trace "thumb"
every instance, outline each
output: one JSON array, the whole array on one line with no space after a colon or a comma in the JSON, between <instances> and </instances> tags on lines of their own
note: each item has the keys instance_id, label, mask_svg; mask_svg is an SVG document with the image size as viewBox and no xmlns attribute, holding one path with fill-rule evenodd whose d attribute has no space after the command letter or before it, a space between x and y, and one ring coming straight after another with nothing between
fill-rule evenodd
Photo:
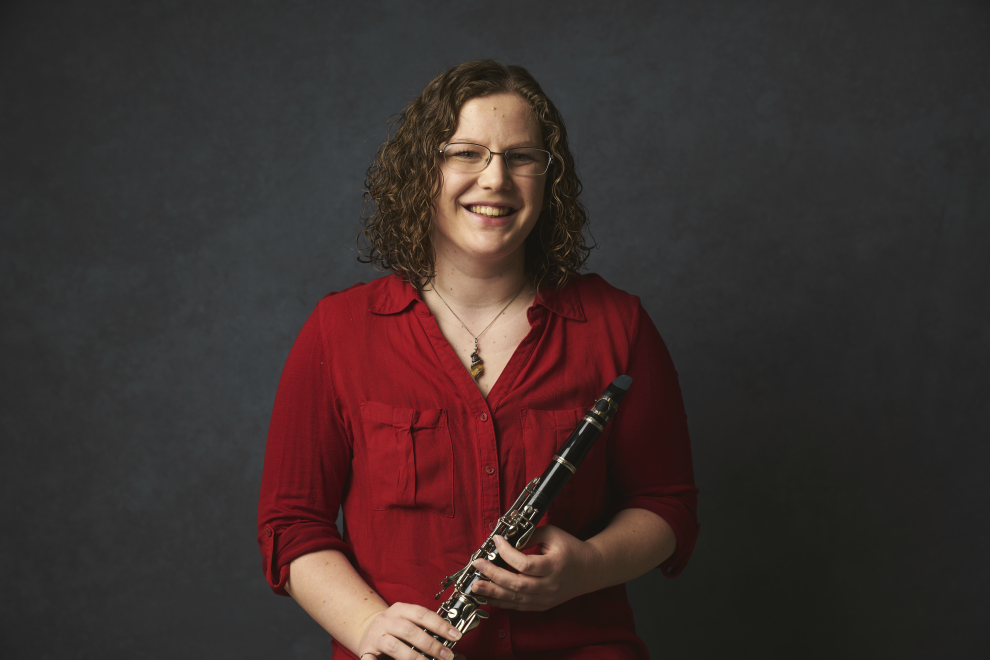
<instances>
[{"instance_id":1,"label":"thumb","mask_svg":"<svg viewBox=\"0 0 990 660\"><path fill-rule=\"evenodd\" d=\"M526 549L538 546L542 548L553 545L554 539L561 530L553 525L546 525L537 528L523 549Z\"/></svg>"}]
</instances>

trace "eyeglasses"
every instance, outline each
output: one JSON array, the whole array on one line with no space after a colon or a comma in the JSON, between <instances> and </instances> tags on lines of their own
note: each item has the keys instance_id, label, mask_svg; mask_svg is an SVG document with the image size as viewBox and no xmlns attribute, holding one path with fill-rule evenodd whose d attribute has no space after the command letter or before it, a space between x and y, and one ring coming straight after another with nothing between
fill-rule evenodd
<instances>
[{"instance_id":1,"label":"eyeglasses","mask_svg":"<svg viewBox=\"0 0 990 660\"><path fill-rule=\"evenodd\" d=\"M469 143L451 143L443 146L439 151L443 156L445 163L451 170L467 172L479 172L485 169L494 155L502 156L506 166L513 174L525 176L540 176L547 172L552 161L551 153L542 149L524 147L510 149L503 153L493 152L485 146Z\"/></svg>"}]
</instances>

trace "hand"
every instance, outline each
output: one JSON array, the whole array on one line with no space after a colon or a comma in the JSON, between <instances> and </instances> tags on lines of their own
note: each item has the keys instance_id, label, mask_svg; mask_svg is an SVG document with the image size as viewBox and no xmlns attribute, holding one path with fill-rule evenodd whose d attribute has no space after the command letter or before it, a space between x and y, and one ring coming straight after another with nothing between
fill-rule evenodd
<instances>
[{"instance_id":1,"label":"hand","mask_svg":"<svg viewBox=\"0 0 990 660\"><path fill-rule=\"evenodd\" d=\"M493 538L500 555L517 573L497 567L484 559L475 560L474 566L493 582L475 582L474 592L485 597L490 605L501 608L528 611L544 611L577 596L597 589L594 578L599 573L602 559L595 547L554 526L547 525L536 529L528 546L538 546L540 553L528 555L516 549L500 535Z\"/></svg>"},{"instance_id":2,"label":"hand","mask_svg":"<svg viewBox=\"0 0 990 660\"><path fill-rule=\"evenodd\" d=\"M429 655L442 660L451 660L454 656L454 652L444 646L423 629L428 630L453 641L459 640L462 634L436 613L416 605L404 603L396 603L388 608L370 617L361 625L365 628L360 639L358 657L369 653L378 656L389 656L397 660L423 660L423 656L410 648L410 644Z\"/></svg>"}]
</instances>

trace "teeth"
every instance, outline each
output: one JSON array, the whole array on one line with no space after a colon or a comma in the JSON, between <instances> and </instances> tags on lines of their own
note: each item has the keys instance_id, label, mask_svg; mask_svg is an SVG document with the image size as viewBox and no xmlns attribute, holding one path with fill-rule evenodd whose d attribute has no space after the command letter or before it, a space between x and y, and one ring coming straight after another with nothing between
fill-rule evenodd
<instances>
[{"instance_id":1,"label":"teeth","mask_svg":"<svg viewBox=\"0 0 990 660\"><path fill-rule=\"evenodd\" d=\"M495 207L475 205L468 207L470 211L476 213L493 217L499 217L507 215L513 212L513 209L506 207Z\"/></svg>"}]
</instances>

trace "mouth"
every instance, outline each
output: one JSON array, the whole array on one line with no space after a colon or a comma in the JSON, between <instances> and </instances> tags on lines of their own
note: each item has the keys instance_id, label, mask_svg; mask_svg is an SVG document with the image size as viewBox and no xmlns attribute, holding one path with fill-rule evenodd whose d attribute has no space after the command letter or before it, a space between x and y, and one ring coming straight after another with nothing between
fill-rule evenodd
<instances>
[{"instance_id":1,"label":"mouth","mask_svg":"<svg viewBox=\"0 0 990 660\"><path fill-rule=\"evenodd\" d=\"M467 208L470 212L489 217L502 217L510 215L517 211L516 209L506 206L469 205L465 208Z\"/></svg>"}]
</instances>

